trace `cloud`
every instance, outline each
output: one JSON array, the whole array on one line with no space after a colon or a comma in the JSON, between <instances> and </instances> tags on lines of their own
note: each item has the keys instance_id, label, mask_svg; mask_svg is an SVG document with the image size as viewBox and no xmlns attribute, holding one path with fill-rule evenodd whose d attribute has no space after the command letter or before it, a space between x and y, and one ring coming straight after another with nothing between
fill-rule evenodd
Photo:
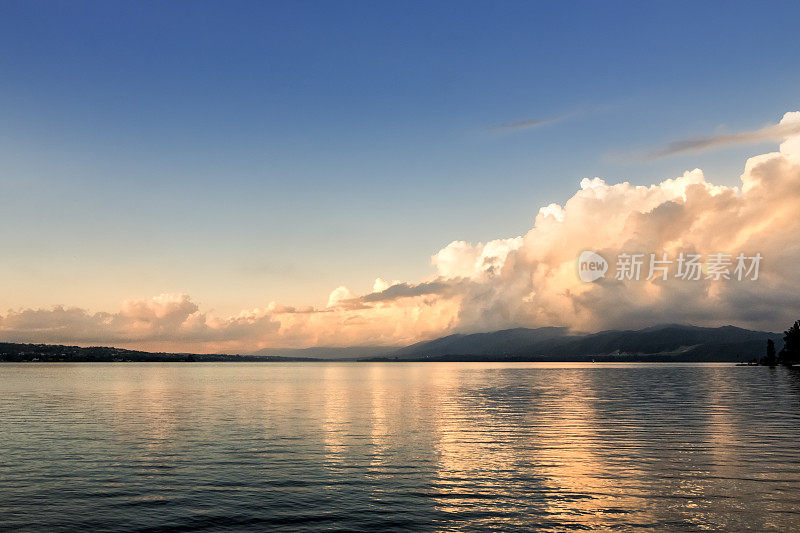
<instances>
[{"instance_id":1,"label":"cloud","mask_svg":"<svg viewBox=\"0 0 800 533\"><path fill-rule=\"evenodd\" d=\"M474 269L474 256L481 250L454 242L459 260L447 265L451 271L460 275L471 268L473 279L483 279L462 296L457 327L462 330L532 325L564 325L583 330L643 326L661 322L688 322L710 325L733 324L776 330L800 316L800 304L785 297L800 286L800 247L794 238L800 227L800 134L790 134L778 151L748 159L739 187L717 186L708 182L699 168L646 188L625 183L611 185L598 178L581 180L581 189L562 206L550 206L539 211L533 228L523 237L521 246L509 251L497 273L488 277ZM593 250L612 260L621 252L667 253L674 258L683 250L706 255L719 252L761 254L765 257L758 282L669 281L616 281L611 278L595 284L581 283L576 275L575 258L584 250ZM799 113L786 114L781 125L792 123L800 117ZM783 126L782 134L796 130Z\"/></svg>"},{"instance_id":2,"label":"cloud","mask_svg":"<svg viewBox=\"0 0 800 533\"><path fill-rule=\"evenodd\" d=\"M683 153L703 151L728 146L744 144L750 144L782 140L800 133L800 113L787 113L779 124L765 127L757 130L699 138L675 141L649 154L649 159L657 159Z\"/></svg>"},{"instance_id":3,"label":"cloud","mask_svg":"<svg viewBox=\"0 0 800 533\"><path fill-rule=\"evenodd\" d=\"M524 235L500 238L480 244L456 239L431 256L432 274L421 280L389 282L379 277L365 295L342 286L332 290L325 308L299 308L273 303L224 318L205 311L186 294L170 294L124 302L117 312L96 312L67 307L12 310L0 317L0 337L8 341L119 345L154 350L247 352L266 347L373 345L400 345L455 332L487 331L511 327L564 326L583 331L641 327L667 322L719 325L731 324L778 331L800 316L800 301L795 296L800 285L800 165L800 113L787 113L778 127L763 129L784 139L778 150L748 159L736 188L709 183L699 168L649 186L634 186L627 182L610 184L597 177L581 179L579 189L562 204L551 204L537 210L531 228ZM760 254L764 257L758 281L614 280L615 258L622 252L662 255L731 253ZM583 250L592 250L610 261L607 277L593 284L580 281L575 261Z\"/></svg>"},{"instance_id":4,"label":"cloud","mask_svg":"<svg viewBox=\"0 0 800 533\"><path fill-rule=\"evenodd\" d=\"M277 331L281 324L272 319L269 313L243 313L236 317L219 319L200 312L198 306L185 294L163 294L150 299L125 301L117 313L98 312L94 313L81 309L56 306L48 310L30 309L16 311L10 310L0 320L0 331L6 340L21 342L81 343L102 344L132 344L143 343L179 345L206 343L240 342L249 339L254 341L258 335Z\"/></svg>"},{"instance_id":5,"label":"cloud","mask_svg":"<svg viewBox=\"0 0 800 533\"><path fill-rule=\"evenodd\" d=\"M403 283L397 283L383 290L371 293L357 299L358 302L364 303L393 301L402 298L430 295L443 295L454 294L463 283L451 280L444 280L442 281L434 281L415 284Z\"/></svg>"},{"instance_id":6,"label":"cloud","mask_svg":"<svg viewBox=\"0 0 800 533\"><path fill-rule=\"evenodd\" d=\"M492 130L496 132L514 132L531 129L561 121L566 117L566 115L548 118L534 118L513 122L495 125Z\"/></svg>"},{"instance_id":7,"label":"cloud","mask_svg":"<svg viewBox=\"0 0 800 533\"><path fill-rule=\"evenodd\" d=\"M340 286L332 291L329 297L327 307L335 307L341 304L342 302L351 301L354 299L354 295L348 288L344 286Z\"/></svg>"},{"instance_id":8,"label":"cloud","mask_svg":"<svg viewBox=\"0 0 800 533\"><path fill-rule=\"evenodd\" d=\"M523 242L522 236L513 238L492 240L485 244L479 243L475 246L464 241L454 241L441 250L432 257L431 262L437 269L438 275L443 278L479 278L483 276L490 276L497 272L503 265L510 252L519 248Z\"/></svg>"}]
</instances>

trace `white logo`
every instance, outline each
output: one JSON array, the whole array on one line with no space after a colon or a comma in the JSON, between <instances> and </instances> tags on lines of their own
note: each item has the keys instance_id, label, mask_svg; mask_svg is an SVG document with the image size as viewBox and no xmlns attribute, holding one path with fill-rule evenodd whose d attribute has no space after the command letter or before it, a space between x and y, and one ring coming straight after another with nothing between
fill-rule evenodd
<instances>
[{"instance_id":1,"label":"white logo","mask_svg":"<svg viewBox=\"0 0 800 533\"><path fill-rule=\"evenodd\" d=\"M593 282L603 277L608 269L608 263L603 257L591 251L583 251L580 255L578 261L578 272L580 279L584 282Z\"/></svg>"}]
</instances>

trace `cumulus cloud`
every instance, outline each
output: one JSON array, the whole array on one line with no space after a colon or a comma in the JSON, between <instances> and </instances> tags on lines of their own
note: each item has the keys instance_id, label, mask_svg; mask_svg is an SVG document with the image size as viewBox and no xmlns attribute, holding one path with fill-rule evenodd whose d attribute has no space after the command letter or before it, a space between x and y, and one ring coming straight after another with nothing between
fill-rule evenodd
<instances>
[{"instance_id":1,"label":"cumulus cloud","mask_svg":"<svg viewBox=\"0 0 800 533\"><path fill-rule=\"evenodd\" d=\"M610 184L597 177L580 180L580 189L562 205L551 204L538 210L527 234L480 243L455 240L431 256L434 272L426 279L411 281L377 279L369 293L360 295L343 286L332 291L325 308L296 308L274 303L225 318L205 312L185 294L167 294L149 299L124 302L119 311L94 313L74 308L12 310L0 317L0 336L9 341L128 345L149 349L244 352L266 347L282 347L405 344L453 332L485 331L510 327L565 326L584 331L638 327L668 322L714 325L730 324L777 331L800 316L800 302L795 296L800 285L800 216L800 113L787 113L776 129L783 140L778 151L749 158L737 187L710 184L699 168L650 186L634 186L627 182ZM718 252L764 256L758 281L657 279L615 280L613 264L605 280L584 284L578 277L576 259L583 250L592 250L613 262L620 253L665 254L674 259L680 253L714 254Z\"/></svg>"},{"instance_id":2,"label":"cumulus cloud","mask_svg":"<svg viewBox=\"0 0 800 533\"><path fill-rule=\"evenodd\" d=\"M99 312L95 314L83 309L58 306L48 310L30 309L15 311L11 310L0 319L0 331L5 339L20 342L49 342L56 343L69 342L98 344L113 343L125 345L143 343L171 345L206 343L224 344L228 342L235 343L248 339L254 340L252 329L259 329L258 334L276 332L280 324L272 320L270 313L259 312L243 313L235 317L220 319L200 312L198 306L185 294L163 294L150 299L125 301L117 313Z\"/></svg>"},{"instance_id":3,"label":"cumulus cloud","mask_svg":"<svg viewBox=\"0 0 800 533\"><path fill-rule=\"evenodd\" d=\"M800 305L785 297L796 292L800 279L796 265L800 258L800 249L794 237L800 226L800 136L791 134L778 151L749 159L739 187L716 186L706 181L699 168L647 188L623 183L611 185L598 178L581 180L581 189L559 209L551 207L541 211L518 249L510 251L497 273L463 296L458 323L463 329L525 325L565 325L584 330L651 325L660 322L687 322L710 325L731 323L775 330L800 315ZM593 250L612 260L620 253L665 253L674 258L682 251L706 255L718 252L756 254L764 255L761 278L753 282L699 280L619 281L608 279L596 284L584 284L577 279L575 259L582 250ZM469 268L481 247L458 246L460 261L448 266L452 271ZM789 113L781 122L782 131L792 131L800 119L800 113Z\"/></svg>"},{"instance_id":4,"label":"cumulus cloud","mask_svg":"<svg viewBox=\"0 0 800 533\"><path fill-rule=\"evenodd\" d=\"M490 277L499 271L503 266L510 252L521 247L523 241L522 237L499 239L490 241L485 244L480 243L473 245L464 241L454 241L441 250L432 257L432 263L436 268L439 276L445 278L483 278Z\"/></svg>"},{"instance_id":5,"label":"cumulus cloud","mask_svg":"<svg viewBox=\"0 0 800 533\"><path fill-rule=\"evenodd\" d=\"M354 295L348 288L344 286L340 286L332 291L329 296L328 303L328 307L335 307L339 305L343 302L350 301L354 299Z\"/></svg>"}]
</instances>

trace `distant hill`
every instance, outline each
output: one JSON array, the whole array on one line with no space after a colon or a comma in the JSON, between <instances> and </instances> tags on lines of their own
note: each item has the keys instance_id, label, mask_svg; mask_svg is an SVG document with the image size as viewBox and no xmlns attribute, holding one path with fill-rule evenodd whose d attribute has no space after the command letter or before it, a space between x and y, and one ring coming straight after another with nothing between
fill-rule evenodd
<instances>
[{"instance_id":1,"label":"distant hill","mask_svg":"<svg viewBox=\"0 0 800 533\"><path fill-rule=\"evenodd\" d=\"M669 324L637 330L612 330L589 334L574 334L563 328L512 329L486 333L463 335L452 335L402 348L390 356L405 360L458 360L571 361L588 360L617 361L746 361L763 356L767 340L771 338L779 349L782 344L782 336L776 333L748 330L732 326L713 328Z\"/></svg>"}]
</instances>

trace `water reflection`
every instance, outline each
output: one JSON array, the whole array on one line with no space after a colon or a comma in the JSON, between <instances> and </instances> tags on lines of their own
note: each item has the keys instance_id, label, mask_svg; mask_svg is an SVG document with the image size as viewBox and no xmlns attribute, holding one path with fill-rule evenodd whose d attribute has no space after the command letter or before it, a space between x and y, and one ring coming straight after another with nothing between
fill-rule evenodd
<instances>
[{"instance_id":1,"label":"water reflection","mask_svg":"<svg viewBox=\"0 0 800 533\"><path fill-rule=\"evenodd\" d=\"M265 527L272 529L420 530L509 529L571 530L582 529L731 530L754 529L796 530L800 525L800 377L786 370L715 365L361 364L229 364L3 365L0 369L0 429L5 441L0 482L0 515L9 526L41 530L101 529L124 523L129 530L171 527L188 530Z\"/></svg>"}]
</instances>

